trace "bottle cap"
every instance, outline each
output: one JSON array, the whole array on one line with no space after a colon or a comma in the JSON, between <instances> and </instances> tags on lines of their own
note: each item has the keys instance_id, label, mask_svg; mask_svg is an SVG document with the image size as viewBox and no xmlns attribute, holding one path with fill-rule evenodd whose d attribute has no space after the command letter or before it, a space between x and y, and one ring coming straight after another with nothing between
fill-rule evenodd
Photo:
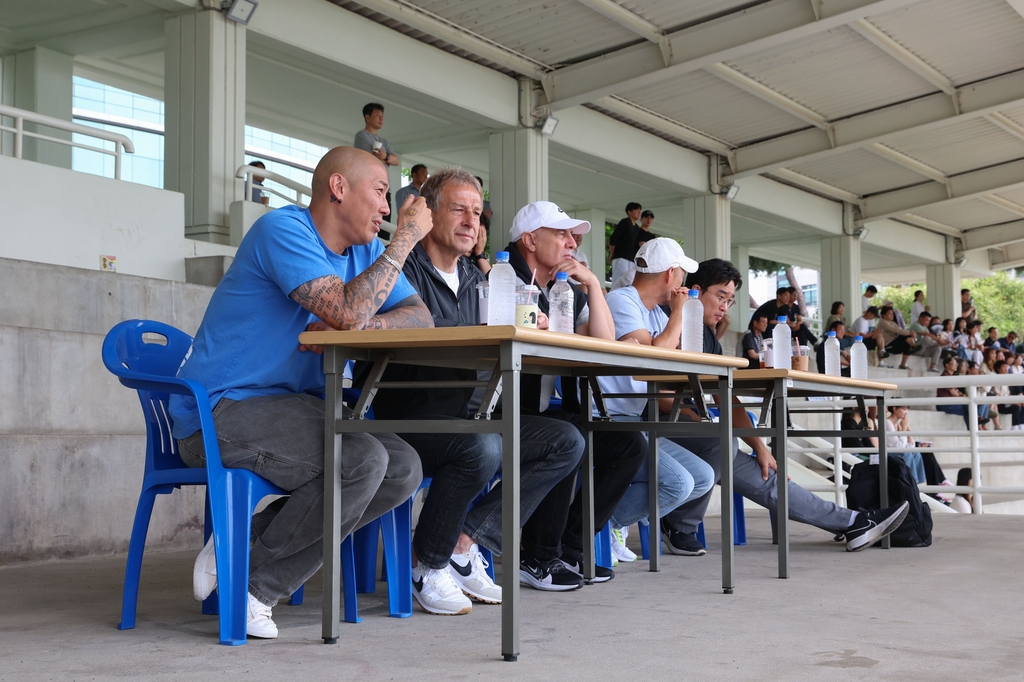
<instances>
[{"instance_id":1,"label":"bottle cap","mask_svg":"<svg viewBox=\"0 0 1024 682\"><path fill-rule=\"evenodd\" d=\"M778 323L783 324L787 323L787 316L779 316L777 320Z\"/></svg>"},{"instance_id":2,"label":"bottle cap","mask_svg":"<svg viewBox=\"0 0 1024 682\"><path fill-rule=\"evenodd\" d=\"M829 331L826 335L830 338L835 338L836 336L836 332L834 331Z\"/></svg>"},{"instance_id":3,"label":"bottle cap","mask_svg":"<svg viewBox=\"0 0 1024 682\"><path fill-rule=\"evenodd\" d=\"M690 289L688 292L688 298L695 299L699 297L699 290L695 289Z\"/></svg>"},{"instance_id":4,"label":"bottle cap","mask_svg":"<svg viewBox=\"0 0 1024 682\"><path fill-rule=\"evenodd\" d=\"M559 272L557 273L556 274L556 281L562 282L563 281L567 281L568 277L567 273L563 272Z\"/></svg>"},{"instance_id":5,"label":"bottle cap","mask_svg":"<svg viewBox=\"0 0 1024 682\"><path fill-rule=\"evenodd\" d=\"M498 251L495 256L497 262L509 262L509 252L505 251Z\"/></svg>"},{"instance_id":6,"label":"bottle cap","mask_svg":"<svg viewBox=\"0 0 1024 682\"><path fill-rule=\"evenodd\" d=\"M859 335L857 336L855 336L854 340L855 344L857 342L861 342L863 341L863 337Z\"/></svg>"}]
</instances>

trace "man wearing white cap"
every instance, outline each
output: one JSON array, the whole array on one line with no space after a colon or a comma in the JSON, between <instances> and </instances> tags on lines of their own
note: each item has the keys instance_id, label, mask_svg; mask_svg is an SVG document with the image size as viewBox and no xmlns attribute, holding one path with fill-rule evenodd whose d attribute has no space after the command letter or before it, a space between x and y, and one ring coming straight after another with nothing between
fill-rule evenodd
<instances>
[{"instance_id":1,"label":"man wearing white cap","mask_svg":"<svg viewBox=\"0 0 1024 682\"><path fill-rule=\"evenodd\" d=\"M697 262L687 257L677 241L666 238L653 238L641 246L635 259L635 275L632 284L608 293L607 302L615 323L617 340L673 349L679 348L682 328L682 308L688 292L682 285L686 273L699 269ZM659 461L659 515L664 516L688 500L700 498L714 486L715 472L705 460L707 455L703 450L714 446L713 438L688 439L685 447L666 438L659 438L659 445L662 455ZM648 471L646 460L617 507L611 520L614 529L623 529L648 517ZM606 406L613 419L621 421L639 421L648 404L645 398L606 399ZM647 393L647 385L628 376L600 377L599 381L603 393ZM636 557L624 547L621 531L613 533L612 548L620 560L633 561ZM667 315L661 307L667 305L671 312Z\"/></svg>"},{"instance_id":2,"label":"man wearing white cap","mask_svg":"<svg viewBox=\"0 0 1024 682\"><path fill-rule=\"evenodd\" d=\"M615 339L615 327L598 277L571 257L576 245L572 233L587 233L591 227L588 222L571 218L554 203L539 200L527 205L517 213L511 227L510 262L522 284L529 283L534 272L541 291L539 305L541 312L547 314L549 309L547 292L557 272L565 272L580 285L570 283L574 293L575 333L610 340ZM551 490L523 528L520 581L537 588L538 570L550 570L560 557L565 569L582 574L582 496L577 496L570 506L576 482L575 471ZM606 433L594 443L594 480L595 524L599 529L606 523L646 457L646 440L638 433ZM554 389L554 378L525 376L521 378L522 412L534 415L547 409ZM563 412L547 413L579 425L579 409L571 404L578 401L574 380L563 378ZM597 567L594 582L609 581L614 575L610 568Z\"/></svg>"}]
</instances>

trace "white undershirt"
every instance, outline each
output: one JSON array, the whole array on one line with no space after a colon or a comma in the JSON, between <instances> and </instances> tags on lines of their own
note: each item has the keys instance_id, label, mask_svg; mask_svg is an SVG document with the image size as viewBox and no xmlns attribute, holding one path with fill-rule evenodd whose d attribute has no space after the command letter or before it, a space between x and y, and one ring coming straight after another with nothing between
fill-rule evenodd
<instances>
[{"instance_id":1,"label":"white undershirt","mask_svg":"<svg viewBox=\"0 0 1024 682\"><path fill-rule=\"evenodd\" d=\"M458 295L459 279L458 268L456 267L455 271L451 273L447 273L434 266L438 274L446 283L456 296Z\"/></svg>"}]
</instances>

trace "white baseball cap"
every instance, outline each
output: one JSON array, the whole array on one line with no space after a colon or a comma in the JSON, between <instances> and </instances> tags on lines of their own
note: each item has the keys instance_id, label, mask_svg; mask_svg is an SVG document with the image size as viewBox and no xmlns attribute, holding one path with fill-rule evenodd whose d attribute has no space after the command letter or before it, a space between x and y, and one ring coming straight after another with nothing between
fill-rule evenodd
<instances>
[{"instance_id":1,"label":"white baseball cap","mask_svg":"<svg viewBox=\"0 0 1024 682\"><path fill-rule=\"evenodd\" d=\"M554 203L547 201L538 201L528 204L518 211L513 221L510 233L510 240L515 243L526 233L532 232L543 227L560 230L565 229L577 234L584 234L590 231L592 225L587 221L571 218L560 208Z\"/></svg>"},{"instance_id":2,"label":"white baseball cap","mask_svg":"<svg viewBox=\"0 0 1024 682\"><path fill-rule=\"evenodd\" d=\"M644 273L657 273L664 272L673 267L679 267L688 273L697 271L699 266L696 261L686 256L681 246L673 239L661 237L646 241L639 249L635 258L637 272Z\"/></svg>"}]
</instances>

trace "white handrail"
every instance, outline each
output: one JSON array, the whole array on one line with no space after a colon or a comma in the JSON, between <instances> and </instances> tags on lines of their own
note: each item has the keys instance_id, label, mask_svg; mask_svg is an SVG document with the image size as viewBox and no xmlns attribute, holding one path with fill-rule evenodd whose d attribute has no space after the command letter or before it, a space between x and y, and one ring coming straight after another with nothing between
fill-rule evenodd
<instances>
[{"instance_id":1,"label":"white handrail","mask_svg":"<svg viewBox=\"0 0 1024 682\"><path fill-rule=\"evenodd\" d=\"M303 204L303 197L311 197L311 188L267 169L249 165L242 165L236 171L236 178L245 179L243 201L251 201L252 193L254 186L265 192L278 196L290 203L304 208L308 206L308 201ZM295 192L294 198L286 195L271 187L263 185L254 185L253 180L254 176L270 180Z\"/></svg>"},{"instance_id":2,"label":"white handrail","mask_svg":"<svg viewBox=\"0 0 1024 682\"><path fill-rule=\"evenodd\" d=\"M14 158L22 159L24 137L28 137L71 146L114 156L115 160L114 179L120 179L122 151L126 153L134 153L134 147L130 138L120 134L10 106L0 105L0 116L14 119L14 127L3 125L0 118L0 131L14 134ZM25 122L85 135L114 143L114 149L110 150L98 147L25 130L24 126Z\"/></svg>"}]
</instances>

